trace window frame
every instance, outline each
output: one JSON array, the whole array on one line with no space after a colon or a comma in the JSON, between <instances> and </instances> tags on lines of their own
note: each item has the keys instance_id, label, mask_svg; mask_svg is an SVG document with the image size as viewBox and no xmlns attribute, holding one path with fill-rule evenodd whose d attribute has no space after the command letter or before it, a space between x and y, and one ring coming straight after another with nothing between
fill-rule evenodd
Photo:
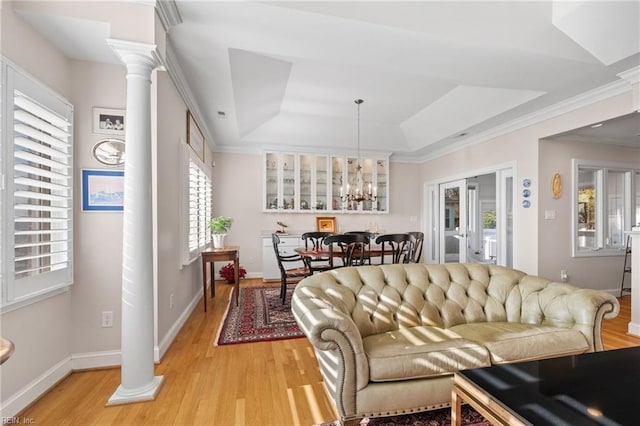
<instances>
[{"instance_id":1,"label":"window frame","mask_svg":"<svg viewBox=\"0 0 640 426\"><path fill-rule=\"evenodd\" d=\"M40 81L3 57L0 57L0 86L2 127L0 148L0 197L2 204L0 211L0 313L8 312L67 291L73 283L74 165L73 147L74 109L70 102ZM36 250L24 258L51 260L47 267L37 262L36 268L22 278L16 277L16 264L19 260L16 227L16 223L24 223L22 250ZM53 159L48 152L57 152L64 160ZM43 185L26 185L25 181L30 179ZM49 251L42 251L36 247L49 247ZM48 223L49 227L42 225L32 226L37 223ZM66 125L66 129L60 128L60 124Z\"/></svg>"},{"instance_id":2,"label":"window frame","mask_svg":"<svg viewBox=\"0 0 640 426\"><path fill-rule=\"evenodd\" d=\"M636 175L640 173L640 168L637 164L609 161L572 159L572 214L571 218L572 228L572 257L615 256L621 255L625 246L624 237L618 246L611 246L607 240L609 233L607 202L609 190L607 181L609 172L624 172L624 185L622 199L624 204L622 216L623 223L622 232L630 231L634 223L640 220L640 217L635 217L638 206L636 206L637 200L636 193L639 189L636 185ZM578 241L579 235L579 222L578 218L579 208L578 192L579 188L579 175L581 170L593 170L596 178L595 227L596 248L580 248Z\"/></svg>"}]
</instances>

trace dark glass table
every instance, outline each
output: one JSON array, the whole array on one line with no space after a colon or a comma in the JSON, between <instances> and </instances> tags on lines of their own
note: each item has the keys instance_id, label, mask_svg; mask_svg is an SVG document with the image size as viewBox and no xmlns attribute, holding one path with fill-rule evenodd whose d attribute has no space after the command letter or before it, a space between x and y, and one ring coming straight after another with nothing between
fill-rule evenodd
<instances>
[{"instance_id":1,"label":"dark glass table","mask_svg":"<svg viewBox=\"0 0 640 426\"><path fill-rule=\"evenodd\" d=\"M452 420L459 422L461 400L470 404L494 424L523 424L560 426L565 425L640 425L640 347L634 347L586 354L473 369L455 372L452 408Z\"/></svg>"}]
</instances>

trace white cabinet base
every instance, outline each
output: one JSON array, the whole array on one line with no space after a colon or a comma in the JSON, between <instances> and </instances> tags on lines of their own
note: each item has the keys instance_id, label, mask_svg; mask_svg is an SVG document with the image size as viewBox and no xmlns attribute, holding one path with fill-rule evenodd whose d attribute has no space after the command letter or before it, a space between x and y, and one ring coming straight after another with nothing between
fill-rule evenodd
<instances>
[{"instance_id":1,"label":"white cabinet base","mask_svg":"<svg viewBox=\"0 0 640 426\"><path fill-rule=\"evenodd\" d=\"M280 281L281 276L272 242L271 236L261 238L263 241L263 281ZM299 235L280 235L280 250L283 255L292 255L296 254L294 249L303 245ZM302 262L296 263L288 262L286 269L305 266Z\"/></svg>"}]
</instances>

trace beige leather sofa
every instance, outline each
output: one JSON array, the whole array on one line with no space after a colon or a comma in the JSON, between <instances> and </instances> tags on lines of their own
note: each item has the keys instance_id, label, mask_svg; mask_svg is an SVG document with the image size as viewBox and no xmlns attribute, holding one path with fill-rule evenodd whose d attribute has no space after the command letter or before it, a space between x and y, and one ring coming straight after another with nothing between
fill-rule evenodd
<instances>
[{"instance_id":1,"label":"beige leather sofa","mask_svg":"<svg viewBox=\"0 0 640 426\"><path fill-rule=\"evenodd\" d=\"M434 409L449 405L451 400L452 374L456 370L602 350L601 325L603 318L613 318L618 314L619 304L616 298L605 292L579 288L529 275L519 271L494 265L474 264L408 264L341 268L306 278L296 286L291 304L296 321L313 346L325 384L335 404L343 422L363 417L378 417Z\"/></svg>"}]
</instances>

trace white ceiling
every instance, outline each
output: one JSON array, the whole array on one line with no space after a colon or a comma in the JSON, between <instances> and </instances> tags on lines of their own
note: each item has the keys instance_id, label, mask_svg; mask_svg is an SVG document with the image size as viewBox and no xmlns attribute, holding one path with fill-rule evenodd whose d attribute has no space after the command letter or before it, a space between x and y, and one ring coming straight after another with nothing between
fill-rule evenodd
<instances>
[{"instance_id":1,"label":"white ceiling","mask_svg":"<svg viewBox=\"0 0 640 426\"><path fill-rule=\"evenodd\" d=\"M356 150L357 112L353 99L362 98L361 144L363 150L393 152L397 158L414 159L424 157L500 126L588 91L621 80L617 75L640 65L640 1L567 2L400 1L290 2L191 1L175 0L181 22L171 27L167 38L173 64L178 66L191 95L196 112L214 150L241 151L272 147L300 149ZM25 19L68 52L71 33L88 25L24 15ZM104 27L97 25L92 38L104 36ZM84 49L80 45L67 55L78 57ZM84 39L73 33L73 40Z\"/></svg>"}]
</instances>

